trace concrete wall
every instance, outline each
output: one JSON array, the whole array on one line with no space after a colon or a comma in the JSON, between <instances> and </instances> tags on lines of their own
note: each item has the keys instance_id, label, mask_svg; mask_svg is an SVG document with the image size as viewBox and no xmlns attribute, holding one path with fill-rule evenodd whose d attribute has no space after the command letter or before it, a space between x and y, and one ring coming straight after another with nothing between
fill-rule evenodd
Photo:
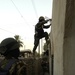
<instances>
[{"instance_id":1,"label":"concrete wall","mask_svg":"<svg viewBox=\"0 0 75 75\"><path fill-rule=\"evenodd\" d=\"M63 54L64 60L63 58L64 61L63 66L65 66L64 69L64 75L75 75L75 0L68 0L70 1L67 0L66 9L66 14L65 23L65 27L64 40L63 50Z\"/></svg>"},{"instance_id":2,"label":"concrete wall","mask_svg":"<svg viewBox=\"0 0 75 75\"><path fill-rule=\"evenodd\" d=\"M53 0L53 4L52 19L52 31L51 29L52 36L52 40L53 38L52 42L54 53L54 75L75 75L75 45L74 47L75 43L75 0Z\"/></svg>"}]
</instances>

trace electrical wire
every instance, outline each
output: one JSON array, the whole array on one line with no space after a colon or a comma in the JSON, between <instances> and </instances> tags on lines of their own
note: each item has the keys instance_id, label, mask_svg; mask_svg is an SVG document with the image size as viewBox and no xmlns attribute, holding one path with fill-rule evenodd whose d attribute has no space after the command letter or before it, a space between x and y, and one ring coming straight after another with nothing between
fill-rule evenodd
<instances>
[{"instance_id":1,"label":"electrical wire","mask_svg":"<svg viewBox=\"0 0 75 75\"><path fill-rule=\"evenodd\" d=\"M28 22L27 22L23 16L20 11L16 5L13 1L14 0L11 0L11 1L15 7L16 9L24 20L27 25L29 26Z\"/></svg>"},{"instance_id":2,"label":"electrical wire","mask_svg":"<svg viewBox=\"0 0 75 75\"><path fill-rule=\"evenodd\" d=\"M26 21L25 19L17 7L13 1L11 0L14 5L16 9L24 20L27 25L29 25ZM2 30L10 33L16 35L16 34L12 32L2 28L0 28L0 30Z\"/></svg>"},{"instance_id":3,"label":"electrical wire","mask_svg":"<svg viewBox=\"0 0 75 75\"><path fill-rule=\"evenodd\" d=\"M31 0L33 6L36 16L36 18L38 18L38 14L35 6L34 0Z\"/></svg>"},{"instance_id":4,"label":"electrical wire","mask_svg":"<svg viewBox=\"0 0 75 75\"><path fill-rule=\"evenodd\" d=\"M13 34L16 35L16 34L12 32L2 28L0 28L0 30L2 30Z\"/></svg>"}]
</instances>

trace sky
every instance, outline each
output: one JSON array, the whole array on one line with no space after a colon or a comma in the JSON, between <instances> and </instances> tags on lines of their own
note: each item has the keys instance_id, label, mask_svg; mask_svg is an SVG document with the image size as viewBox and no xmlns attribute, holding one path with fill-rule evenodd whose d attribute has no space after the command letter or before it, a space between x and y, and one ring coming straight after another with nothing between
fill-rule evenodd
<instances>
[{"instance_id":1,"label":"sky","mask_svg":"<svg viewBox=\"0 0 75 75\"><path fill-rule=\"evenodd\" d=\"M48 18L52 18L52 0L0 0L0 41L1 41L6 38L9 37L14 37L15 35L19 35L24 43L25 47L25 49L30 49L32 50L34 43L34 27L38 21L38 18L41 16L43 16L47 18L48 16ZM50 31L50 28L46 30L49 34Z\"/></svg>"}]
</instances>

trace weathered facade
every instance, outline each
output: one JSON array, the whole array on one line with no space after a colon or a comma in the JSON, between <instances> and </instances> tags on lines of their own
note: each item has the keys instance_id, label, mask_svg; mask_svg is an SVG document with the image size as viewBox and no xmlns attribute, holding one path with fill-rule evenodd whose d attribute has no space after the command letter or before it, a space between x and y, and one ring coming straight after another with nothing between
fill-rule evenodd
<instances>
[{"instance_id":1,"label":"weathered facade","mask_svg":"<svg viewBox=\"0 0 75 75\"><path fill-rule=\"evenodd\" d=\"M52 19L52 27L51 31L52 35L52 46L53 44L52 48L53 47L52 49L54 50L54 67L53 71L54 75L75 75L75 0L53 0L53 4Z\"/></svg>"}]
</instances>

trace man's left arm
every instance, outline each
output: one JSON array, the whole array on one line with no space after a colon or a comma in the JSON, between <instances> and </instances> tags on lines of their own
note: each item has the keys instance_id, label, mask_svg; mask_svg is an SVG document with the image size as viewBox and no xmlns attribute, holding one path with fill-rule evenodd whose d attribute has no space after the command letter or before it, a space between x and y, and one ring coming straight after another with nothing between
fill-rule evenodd
<instances>
[{"instance_id":1,"label":"man's left arm","mask_svg":"<svg viewBox=\"0 0 75 75\"><path fill-rule=\"evenodd\" d=\"M51 26L51 22L50 25L43 25L43 28L47 28L46 29L50 27ZM52 22L52 19L48 19L50 20L46 20Z\"/></svg>"},{"instance_id":2,"label":"man's left arm","mask_svg":"<svg viewBox=\"0 0 75 75\"><path fill-rule=\"evenodd\" d=\"M51 25L47 25L45 26L44 24L43 28L47 28L46 29L50 27L52 25L50 24Z\"/></svg>"}]
</instances>

